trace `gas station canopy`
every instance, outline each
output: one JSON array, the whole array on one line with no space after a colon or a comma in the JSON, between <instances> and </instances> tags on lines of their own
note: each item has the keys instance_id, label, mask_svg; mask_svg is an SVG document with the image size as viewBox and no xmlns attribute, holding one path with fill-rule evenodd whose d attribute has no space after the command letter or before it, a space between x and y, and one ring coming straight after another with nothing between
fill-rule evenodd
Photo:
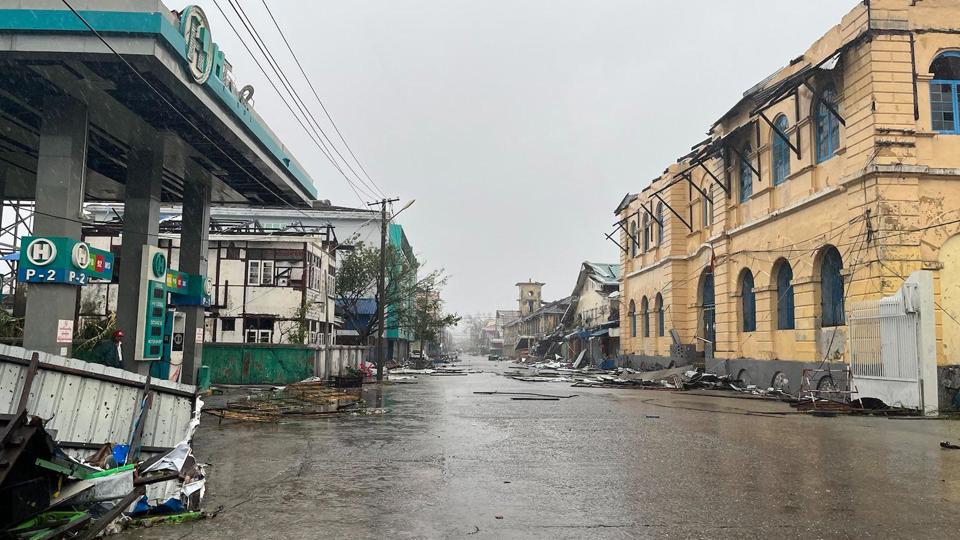
<instances>
[{"instance_id":1,"label":"gas station canopy","mask_svg":"<svg viewBox=\"0 0 960 540\"><path fill-rule=\"evenodd\" d=\"M177 13L155 0L114 0L102 2L74 1L80 15L123 57L113 53L64 3L49 0L0 0L0 171L4 171L3 199L33 200L35 194L40 126L44 100L52 96L68 96L86 104L89 123L84 194L86 200L124 201L128 157L132 147L164 140L162 201L175 203L183 199L184 179L178 163L192 158L212 174L211 202L306 206L318 196L312 180L252 107L253 87L238 87L223 52L217 47L203 11L191 6ZM107 6L108 10L86 10L93 5Z\"/></svg>"}]
</instances>

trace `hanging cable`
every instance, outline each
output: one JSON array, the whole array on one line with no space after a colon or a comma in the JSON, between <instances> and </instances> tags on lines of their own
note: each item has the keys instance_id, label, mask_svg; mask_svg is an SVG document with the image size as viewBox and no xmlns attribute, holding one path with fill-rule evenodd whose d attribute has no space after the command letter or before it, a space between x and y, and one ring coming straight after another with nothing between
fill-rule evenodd
<instances>
[{"instance_id":1,"label":"hanging cable","mask_svg":"<svg viewBox=\"0 0 960 540\"><path fill-rule=\"evenodd\" d=\"M268 14L294 60L299 70L303 76L325 115L336 132L345 147L360 169L366 177L377 189L382 195L383 192L376 183L363 166L362 162L358 159L339 128L329 113L312 82L305 71L298 57L294 51L286 36L265 0L261 0Z\"/></svg>"},{"instance_id":2,"label":"hanging cable","mask_svg":"<svg viewBox=\"0 0 960 540\"><path fill-rule=\"evenodd\" d=\"M238 1L232 0L226 0L233 10L276 76L310 126L316 136L327 150L331 158L335 153L360 184L364 186L361 190L367 192L374 198L385 198L382 194L378 194L377 189L370 186L353 168L345 158L320 125L315 116L306 104L288 78L282 68L257 30L254 24ZM339 169L346 178L346 175L337 163Z\"/></svg>"},{"instance_id":3,"label":"hanging cable","mask_svg":"<svg viewBox=\"0 0 960 540\"><path fill-rule=\"evenodd\" d=\"M372 197L367 191L360 188L348 177L326 148L311 129L297 113L269 75L258 59L224 11L217 0L213 0L214 4L220 12L233 32L278 96L314 144L334 167L344 178L361 203L365 204L365 198Z\"/></svg>"}]
</instances>

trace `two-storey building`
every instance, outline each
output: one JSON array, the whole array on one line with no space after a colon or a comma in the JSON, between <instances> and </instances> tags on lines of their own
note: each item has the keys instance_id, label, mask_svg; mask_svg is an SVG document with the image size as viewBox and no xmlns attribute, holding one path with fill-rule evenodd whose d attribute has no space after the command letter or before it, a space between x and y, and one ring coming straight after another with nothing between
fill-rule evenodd
<instances>
[{"instance_id":1,"label":"two-storey building","mask_svg":"<svg viewBox=\"0 0 960 540\"><path fill-rule=\"evenodd\" d=\"M941 407L954 399L953 374L960 363L960 141L960 3L944 0L871 0L860 3L806 51L750 89L709 129L709 136L638 192L626 195L617 208L622 252L622 349L634 363L670 364L674 345L696 349L705 357L707 368L728 372L752 383L798 390L802 369L842 368L848 362L847 307L853 302L893 294L913 271L924 269L935 272L937 358L941 385ZM829 371L820 371L812 384L825 388L840 384Z\"/></svg>"}]
</instances>

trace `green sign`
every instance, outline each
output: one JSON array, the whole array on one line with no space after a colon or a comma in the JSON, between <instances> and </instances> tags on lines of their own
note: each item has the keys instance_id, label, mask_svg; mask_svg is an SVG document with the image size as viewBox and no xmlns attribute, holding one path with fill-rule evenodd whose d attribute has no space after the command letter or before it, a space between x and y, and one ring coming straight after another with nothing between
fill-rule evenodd
<instances>
[{"instance_id":1,"label":"green sign","mask_svg":"<svg viewBox=\"0 0 960 540\"><path fill-rule=\"evenodd\" d=\"M110 252L89 247L86 243L67 237L44 237L29 236L22 238L18 271L18 281L30 283L57 283L83 286L91 279L111 280L113 271L114 257Z\"/></svg>"},{"instance_id":2,"label":"green sign","mask_svg":"<svg viewBox=\"0 0 960 540\"><path fill-rule=\"evenodd\" d=\"M202 306L210 306L211 302L210 298L212 293L212 282L204 276L191 274L173 270L168 270L166 276L166 288L172 295L172 303L176 305L187 306L187 305Z\"/></svg>"},{"instance_id":3,"label":"green sign","mask_svg":"<svg viewBox=\"0 0 960 540\"><path fill-rule=\"evenodd\" d=\"M148 280L146 310L144 314L144 330L143 359L158 359L162 356L163 340L163 334L167 303L165 282Z\"/></svg>"}]
</instances>

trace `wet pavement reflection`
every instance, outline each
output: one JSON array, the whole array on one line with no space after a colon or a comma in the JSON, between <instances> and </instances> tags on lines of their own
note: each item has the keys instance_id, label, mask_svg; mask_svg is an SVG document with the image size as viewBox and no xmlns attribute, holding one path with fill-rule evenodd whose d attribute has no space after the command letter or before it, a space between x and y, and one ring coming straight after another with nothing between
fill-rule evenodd
<instances>
[{"instance_id":1,"label":"wet pavement reflection","mask_svg":"<svg viewBox=\"0 0 960 540\"><path fill-rule=\"evenodd\" d=\"M414 384L370 385L362 391L367 406L388 409L385 415L331 417L276 424L255 424L204 419L194 445L200 459L210 463L206 508L224 507L216 518L190 524L126 532L124 538L562 538L947 538L956 536L956 509L960 499L960 451L941 450L939 440L960 440L960 422L843 417L819 418L804 415L766 416L755 413L791 410L780 403L627 389L571 388L568 384L520 382L498 375L510 365L468 357L463 365L485 369L484 373L452 377L419 376ZM554 401L515 400L509 395L474 394L491 391L578 395Z\"/></svg>"}]
</instances>

